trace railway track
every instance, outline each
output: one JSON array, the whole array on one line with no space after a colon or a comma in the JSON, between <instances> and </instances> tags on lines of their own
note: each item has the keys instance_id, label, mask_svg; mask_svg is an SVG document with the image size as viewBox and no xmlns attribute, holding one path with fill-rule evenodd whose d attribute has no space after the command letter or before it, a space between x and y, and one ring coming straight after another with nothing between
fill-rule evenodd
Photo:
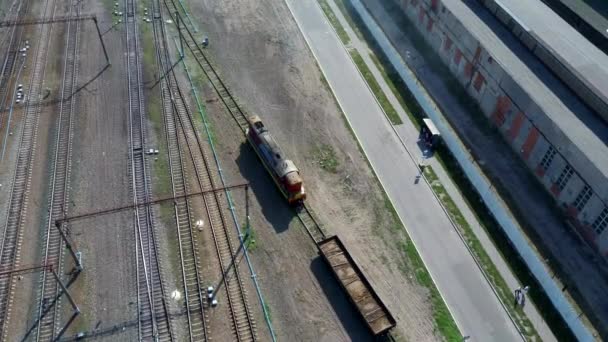
<instances>
[{"instance_id":1,"label":"railway track","mask_svg":"<svg viewBox=\"0 0 608 342\"><path fill-rule=\"evenodd\" d=\"M9 28L9 34L2 37L2 42L0 46L5 53L2 64L2 67L0 71L0 109L5 109L8 95L9 82L12 77L18 50L21 39L22 30L20 30L15 26ZM15 15L17 21L27 13L28 1L23 2L14 2L9 10L9 15L13 10L14 6L18 6ZM0 127L2 127L2 123L0 120Z\"/></svg>"},{"instance_id":2,"label":"railway track","mask_svg":"<svg viewBox=\"0 0 608 342\"><path fill-rule=\"evenodd\" d=\"M304 203L295 209L298 216L298 218L305 228L308 234L315 243L316 244L326 238L326 236L323 230L314 215L313 211L309 207L309 206Z\"/></svg>"},{"instance_id":3,"label":"railway track","mask_svg":"<svg viewBox=\"0 0 608 342\"><path fill-rule=\"evenodd\" d=\"M72 96L77 85L78 75L79 36L80 22L67 22L65 44L63 70L61 89L61 98L65 99L59 103L54 153L53 170L51 181L48 207L49 212L44 239L43 264L53 264L61 278L63 268L63 253L64 243L58 231L54 226L56 220L67 216L69 207L69 182L71 167L71 158L74 116L77 109L76 96ZM44 269L41 274L41 283L38 313L38 323L36 341L53 341L58 335L60 315L60 287L48 269ZM76 15L80 14L79 6L72 4L69 10L76 10Z\"/></svg>"},{"instance_id":4,"label":"railway track","mask_svg":"<svg viewBox=\"0 0 608 342\"><path fill-rule=\"evenodd\" d=\"M11 187L11 191L0 249L0 268L5 269L13 268L18 265L24 222L27 211L27 199L30 188L31 171L34 151L36 144L38 119L40 114L40 107L30 104L26 106L23 126L19 140L16 165ZM52 31L52 26L40 26L38 33L39 40L33 60L34 64L28 89L29 99L39 95L46 68L46 60L49 48L49 43ZM13 278L10 274L0 275L0 339L7 340L9 319L13 292L15 285ZM45 13L49 8L50 3L53 16L55 9L54 2L47 0L45 4Z\"/></svg>"},{"instance_id":5,"label":"railway track","mask_svg":"<svg viewBox=\"0 0 608 342\"><path fill-rule=\"evenodd\" d=\"M202 70L216 92L219 95L222 102L242 131L244 133L248 125L248 118L245 111L239 105L227 86L222 80L219 74L213 66L210 60L203 51L203 49L198 45L194 36L183 20L181 16L177 17L176 13L182 12L174 0L163 0L164 3L173 21L182 23L181 28L183 41L184 45L189 49L199 66Z\"/></svg>"},{"instance_id":6,"label":"railway track","mask_svg":"<svg viewBox=\"0 0 608 342\"><path fill-rule=\"evenodd\" d=\"M9 28L9 34L3 37L3 41L0 47L5 53L0 72L0 129L4 130L4 126L7 126L6 133L4 134L8 134L8 122L5 121L7 115L3 113L8 106L12 103L14 94L11 91L12 80L16 70L18 69L18 65L22 65L19 61L19 51L23 35L24 28L22 27L13 26ZM18 20L23 17L27 13L30 1L18 2L18 7L15 12L15 20ZM11 7L11 8L17 4L15 2ZM3 46L5 42L7 46ZM24 58L20 60L24 62Z\"/></svg>"},{"instance_id":7,"label":"railway track","mask_svg":"<svg viewBox=\"0 0 608 342\"><path fill-rule=\"evenodd\" d=\"M230 312L234 336L237 341L257 341L256 326L247 299L246 293L236 258L236 249L229 229L233 227L226 218L224 213L227 203L217 192L213 191L202 196L207 221L212 235L222 277L222 282L226 290L226 297ZM201 141L185 98L179 87L176 76L172 68L172 64L167 43L167 37L161 20L155 24L160 31L158 35L157 46L160 46L162 75L165 75L164 80L170 93L172 111L170 113L175 124L175 141L185 147L188 152L186 156L191 161L197 183L202 191L216 189L221 182L219 178L219 172L215 163L210 163L211 157L210 147Z\"/></svg>"},{"instance_id":8,"label":"railway track","mask_svg":"<svg viewBox=\"0 0 608 342\"><path fill-rule=\"evenodd\" d=\"M195 38L188 27L186 26L184 21L177 17L175 13L179 13L179 9L174 0L163 0L174 21L183 23L182 28L182 36L184 40L184 44L191 52L197 63L208 79L215 91L219 96L223 104L244 134L248 126L248 118L245 111L239 105L227 86L222 80L218 72L217 72L208 56L204 53L202 48L197 44ZM306 229L308 234L312 239L316 243L326 238L325 234L309 206L304 203L295 210L299 219Z\"/></svg>"},{"instance_id":9,"label":"railway track","mask_svg":"<svg viewBox=\"0 0 608 342\"><path fill-rule=\"evenodd\" d=\"M160 84L166 138L173 197L185 196L174 201L174 213L176 221L180 263L188 330L190 341L209 341L208 323L205 316L206 292L203 286L203 281L200 269L200 259L198 254L196 237L193 233L193 219L190 201L185 195L190 193L187 178L187 173L184 166L185 158L181 149L177 118L173 113L174 108L171 87L165 78ZM159 75L163 75L166 68L164 61L163 48L166 48L162 23L155 21L153 25L153 29ZM153 11L161 17L161 10L160 5L157 1L153 1Z\"/></svg>"},{"instance_id":10,"label":"railway track","mask_svg":"<svg viewBox=\"0 0 608 342\"><path fill-rule=\"evenodd\" d=\"M144 116L145 111L142 84L142 66L140 62L141 51L139 43L139 35L136 15L137 11L135 0L125 0L125 29L127 60L127 70L129 113L130 155L133 201L135 206L134 213L134 218L136 249L137 287L138 299L138 331L140 340L170 341L174 340L166 299L164 283L159 259L154 220L152 209L149 205L141 205L150 201L150 181L144 151L146 144L146 134Z\"/></svg>"}]
</instances>

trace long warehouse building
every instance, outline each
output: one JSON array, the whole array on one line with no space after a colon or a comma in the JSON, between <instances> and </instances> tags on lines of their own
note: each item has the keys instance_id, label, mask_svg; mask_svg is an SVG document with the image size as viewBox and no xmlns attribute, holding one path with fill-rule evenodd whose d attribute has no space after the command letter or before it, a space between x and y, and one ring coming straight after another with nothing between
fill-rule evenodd
<instances>
[{"instance_id":1,"label":"long warehouse building","mask_svg":"<svg viewBox=\"0 0 608 342\"><path fill-rule=\"evenodd\" d=\"M580 289L598 322L604 322L608 312L603 298L608 287L605 276L606 260L608 256L608 81L608 57L542 2L538 0L394 0L470 96L475 100L485 115L562 210L574 231L603 258L604 262L587 261L598 281L586 289ZM560 260L571 265L592 259L572 245L572 255L576 254L576 261ZM608 326L602 323L600 328L603 336L608 336ZM540 231L556 230L562 227L543 227Z\"/></svg>"},{"instance_id":2,"label":"long warehouse building","mask_svg":"<svg viewBox=\"0 0 608 342\"><path fill-rule=\"evenodd\" d=\"M487 117L493 122L551 195L568 214L581 235L604 256L608 256L608 126L605 120L576 94L548 67L498 21L476 1L444 0L401 0L401 6L410 19L416 22L420 31L472 97L476 100ZM608 75L608 58L548 8L538 0L531 0L517 6L526 6L529 16L524 24L521 17L512 20L526 26L529 31L543 37L564 31L571 44L569 49L560 50L566 57L581 61L587 60L589 64L571 65L580 69L577 77L605 92L608 87L600 85L608 79L599 77L590 82L584 75ZM552 24L553 32L531 26L532 22ZM506 6L507 10L497 15L513 14ZM510 5L518 2L509 0ZM502 7L508 1L502 0Z\"/></svg>"}]
</instances>

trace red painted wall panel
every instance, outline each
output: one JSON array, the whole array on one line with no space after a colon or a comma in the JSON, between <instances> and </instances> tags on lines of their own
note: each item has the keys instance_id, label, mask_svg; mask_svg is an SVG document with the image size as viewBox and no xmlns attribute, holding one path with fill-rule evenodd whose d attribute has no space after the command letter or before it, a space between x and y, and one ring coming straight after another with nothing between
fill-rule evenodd
<instances>
[{"instance_id":1,"label":"red painted wall panel","mask_svg":"<svg viewBox=\"0 0 608 342\"><path fill-rule=\"evenodd\" d=\"M464 73L467 78L471 77L473 66L473 64L472 63L467 61L465 66Z\"/></svg>"},{"instance_id":2,"label":"red painted wall panel","mask_svg":"<svg viewBox=\"0 0 608 342\"><path fill-rule=\"evenodd\" d=\"M518 112L511 125L509 129L508 136L509 140L512 142L518 135L522 125L524 121L524 116L522 112Z\"/></svg>"},{"instance_id":3,"label":"red painted wall panel","mask_svg":"<svg viewBox=\"0 0 608 342\"><path fill-rule=\"evenodd\" d=\"M510 108L511 104L511 100L506 96L499 96L496 104L495 109L491 117L491 118L495 125L499 127L503 125L505 121L505 115Z\"/></svg>"},{"instance_id":4,"label":"red painted wall panel","mask_svg":"<svg viewBox=\"0 0 608 342\"><path fill-rule=\"evenodd\" d=\"M540 165L537 165L535 172L538 177L540 178L544 177L545 171L543 167L539 164Z\"/></svg>"},{"instance_id":5,"label":"red painted wall panel","mask_svg":"<svg viewBox=\"0 0 608 342\"><path fill-rule=\"evenodd\" d=\"M460 50L460 49L457 48L455 51L454 58L454 62L457 66L459 65L462 58L462 54Z\"/></svg>"},{"instance_id":6,"label":"red painted wall panel","mask_svg":"<svg viewBox=\"0 0 608 342\"><path fill-rule=\"evenodd\" d=\"M551 189L550 187L550 192L557 198L559 196L560 192L560 190L556 184L552 184Z\"/></svg>"},{"instance_id":7,"label":"red painted wall panel","mask_svg":"<svg viewBox=\"0 0 608 342\"><path fill-rule=\"evenodd\" d=\"M478 93L479 92L480 92L482 86L485 80L485 78L482 74L478 72L474 83L474 87Z\"/></svg>"},{"instance_id":8,"label":"red painted wall panel","mask_svg":"<svg viewBox=\"0 0 608 342\"><path fill-rule=\"evenodd\" d=\"M444 50L447 51L451 48L453 42L452 41L449 37L446 37L446 38L444 46Z\"/></svg>"},{"instance_id":9,"label":"red painted wall panel","mask_svg":"<svg viewBox=\"0 0 608 342\"><path fill-rule=\"evenodd\" d=\"M527 160L539 137L539 132L534 126L530 131L530 132L525 142L522 147L522 154L524 159Z\"/></svg>"}]
</instances>

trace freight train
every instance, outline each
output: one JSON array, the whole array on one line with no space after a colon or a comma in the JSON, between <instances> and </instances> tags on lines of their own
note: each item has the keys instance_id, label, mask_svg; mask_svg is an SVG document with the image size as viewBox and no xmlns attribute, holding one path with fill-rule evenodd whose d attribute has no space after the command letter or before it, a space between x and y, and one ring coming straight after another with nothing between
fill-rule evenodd
<instances>
[{"instance_id":1,"label":"freight train","mask_svg":"<svg viewBox=\"0 0 608 342\"><path fill-rule=\"evenodd\" d=\"M299 205L305 200L306 194L301 176L298 169L292 161L285 158L285 156L274 139L258 116L253 116L248 119L248 127L246 131L246 135L248 140L277 185L283 195L291 205Z\"/></svg>"}]
</instances>

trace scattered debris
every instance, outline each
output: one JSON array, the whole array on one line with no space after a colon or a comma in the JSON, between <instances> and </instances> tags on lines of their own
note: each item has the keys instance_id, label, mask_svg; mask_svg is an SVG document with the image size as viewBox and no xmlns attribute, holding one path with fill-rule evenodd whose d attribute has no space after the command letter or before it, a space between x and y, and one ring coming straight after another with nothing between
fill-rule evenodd
<instances>
[{"instance_id":1,"label":"scattered debris","mask_svg":"<svg viewBox=\"0 0 608 342\"><path fill-rule=\"evenodd\" d=\"M177 301L178 299L179 301L182 297L181 292L176 289L177 290L172 291L171 294L171 298Z\"/></svg>"}]
</instances>

